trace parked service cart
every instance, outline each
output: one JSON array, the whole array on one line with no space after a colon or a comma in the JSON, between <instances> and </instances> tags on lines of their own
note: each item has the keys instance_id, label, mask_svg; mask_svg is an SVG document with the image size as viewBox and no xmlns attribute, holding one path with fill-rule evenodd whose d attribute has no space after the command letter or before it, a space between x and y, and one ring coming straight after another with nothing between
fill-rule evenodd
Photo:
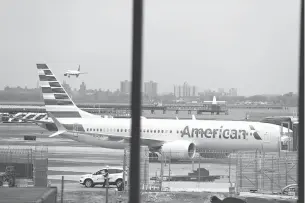
<instances>
[{"instance_id":1,"label":"parked service cart","mask_svg":"<svg viewBox=\"0 0 305 203\"><path fill-rule=\"evenodd\" d=\"M170 176L163 176L163 181L198 181L200 178L200 181L205 182L212 182L216 180L217 179L223 178L226 176L218 175L210 175L208 170L204 168L199 168L195 171L193 171L187 175L173 175L169 177ZM156 180L159 178L157 177L153 177L149 180ZM199 174L199 170L200 172L200 177Z\"/></svg>"}]
</instances>

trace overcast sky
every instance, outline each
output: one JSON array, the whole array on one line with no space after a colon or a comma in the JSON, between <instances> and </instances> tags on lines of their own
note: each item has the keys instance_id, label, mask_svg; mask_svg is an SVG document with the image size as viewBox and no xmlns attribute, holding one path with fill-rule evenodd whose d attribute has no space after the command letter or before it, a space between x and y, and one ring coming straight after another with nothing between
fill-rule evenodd
<instances>
[{"instance_id":1,"label":"overcast sky","mask_svg":"<svg viewBox=\"0 0 305 203\"><path fill-rule=\"evenodd\" d=\"M296 92L298 83L299 19L299 0L147 0L145 1L143 77L145 81L152 80L159 83L159 92L173 92L173 84L183 84L186 80L189 84L198 86L200 90L222 87L226 89L233 87L238 88L238 92L243 95L264 94L281 94L291 91ZM35 87L38 79L35 63L47 63L61 81L65 79L71 86L79 88L80 83L84 81L88 88L97 88L114 90L120 87L120 80L131 80L132 1L128 0L57 0L52 1L34 0L19 1L15 0L0 0L0 86L1 90L5 85ZM82 71L90 72L77 78L64 78L63 73L69 69L76 69L79 63Z\"/></svg>"}]
</instances>

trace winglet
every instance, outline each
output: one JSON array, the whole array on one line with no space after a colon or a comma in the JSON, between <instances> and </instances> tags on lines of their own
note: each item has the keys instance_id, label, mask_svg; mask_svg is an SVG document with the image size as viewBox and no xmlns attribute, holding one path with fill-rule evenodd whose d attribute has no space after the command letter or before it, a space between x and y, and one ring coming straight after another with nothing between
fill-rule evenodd
<instances>
[{"instance_id":1,"label":"winglet","mask_svg":"<svg viewBox=\"0 0 305 203\"><path fill-rule=\"evenodd\" d=\"M194 114L192 116L192 120L196 120L196 118Z\"/></svg>"},{"instance_id":2,"label":"winglet","mask_svg":"<svg viewBox=\"0 0 305 203\"><path fill-rule=\"evenodd\" d=\"M179 120L177 116L176 115L176 120Z\"/></svg>"},{"instance_id":3,"label":"winglet","mask_svg":"<svg viewBox=\"0 0 305 203\"><path fill-rule=\"evenodd\" d=\"M55 124L58 129L59 130L48 137L54 137L66 132L67 132L66 128L51 114L53 113L48 112L49 116L51 117Z\"/></svg>"}]
</instances>

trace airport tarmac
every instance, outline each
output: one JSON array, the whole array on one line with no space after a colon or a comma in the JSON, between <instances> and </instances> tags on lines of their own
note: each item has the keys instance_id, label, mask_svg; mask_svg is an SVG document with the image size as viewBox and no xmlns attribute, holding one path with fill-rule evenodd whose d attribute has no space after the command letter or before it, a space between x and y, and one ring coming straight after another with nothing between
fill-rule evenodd
<instances>
[{"instance_id":1,"label":"airport tarmac","mask_svg":"<svg viewBox=\"0 0 305 203\"><path fill-rule=\"evenodd\" d=\"M177 114L176 115L176 111L168 111L164 114L163 115L163 111L157 110L152 114L150 110L143 110L142 112L142 116L149 118L172 119L176 119L177 116L180 119L191 119L193 113L196 117L196 119L227 120L243 120L245 119L247 114L249 115L249 120L254 120L252 121L260 120L265 117L270 116L293 116L294 112L296 112L298 108L294 107L290 107L287 109L278 109L256 108L229 108L229 115L224 115L226 114L222 113L219 115L215 114L211 116L211 113L196 114L196 111L192 111L191 114L188 114L188 111L181 111Z\"/></svg>"},{"instance_id":2,"label":"airport tarmac","mask_svg":"<svg viewBox=\"0 0 305 203\"><path fill-rule=\"evenodd\" d=\"M106 149L98 147L94 147L70 140L58 138L48 138L49 132L35 125L30 124L24 125L0 124L0 148L23 148L27 146L48 146L48 152L49 163L48 172L48 178L51 182L52 185L60 186L61 177L64 176L65 180L65 190L73 191L78 190L83 190L87 191L96 190L93 188L86 188L78 183L80 176L87 173L92 173L98 171L101 167L110 166L116 166L123 167L123 150ZM163 186L168 188L173 191L201 191L228 192L228 186L229 188L228 178L224 178L211 183L203 182L163 182ZM172 175L186 175L192 171L193 167L195 171L198 167L198 163L181 164L175 164L171 163L170 167ZM209 170L211 175L217 175L228 176L228 164L206 163L201 163L200 166ZM149 171L150 177L154 177L156 173L160 175L161 163L150 163ZM23 135L37 135L37 141L23 141ZM169 175L169 164L164 165L164 175Z\"/></svg>"},{"instance_id":3,"label":"airport tarmac","mask_svg":"<svg viewBox=\"0 0 305 203\"><path fill-rule=\"evenodd\" d=\"M288 109L281 109L247 108L229 108L229 115L226 115L223 113L211 115L211 113L196 114L196 111L192 111L191 114L188 114L188 111L180 111L177 115L175 111L167 111L165 115L163 112L164 111L156 110L154 114L150 113L152 112L148 110L143 110L142 112L142 116L149 118L159 118L176 119L177 116L180 119L191 119L193 114L195 115L196 119L226 120L243 120L246 118L246 114L248 114L250 120L256 121L268 116L292 116L293 112L297 112L297 108L293 107L289 107Z\"/></svg>"}]
</instances>

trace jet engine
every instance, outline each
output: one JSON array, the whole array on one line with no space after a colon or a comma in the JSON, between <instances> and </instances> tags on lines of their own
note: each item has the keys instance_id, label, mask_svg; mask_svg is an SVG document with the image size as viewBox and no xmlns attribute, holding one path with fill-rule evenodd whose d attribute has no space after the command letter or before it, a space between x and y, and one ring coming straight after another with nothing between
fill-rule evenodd
<instances>
[{"instance_id":1,"label":"jet engine","mask_svg":"<svg viewBox=\"0 0 305 203\"><path fill-rule=\"evenodd\" d=\"M196 152L196 148L195 144L189 141L183 140L179 140L175 141L166 143L162 146L162 153L168 158L180 160L178 159L193 159L195 156Z\"/></svg>"}]
</instances>

